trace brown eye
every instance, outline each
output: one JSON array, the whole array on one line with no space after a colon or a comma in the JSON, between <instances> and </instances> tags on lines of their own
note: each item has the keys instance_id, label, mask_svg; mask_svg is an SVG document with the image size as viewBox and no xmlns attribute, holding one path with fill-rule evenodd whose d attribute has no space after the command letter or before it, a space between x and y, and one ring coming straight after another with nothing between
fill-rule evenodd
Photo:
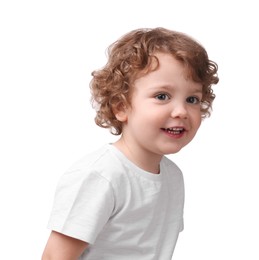
<instances>
[{"instance_id":1,"label":"brown eye","mask_svg":"<svg viewBox=\"0 0 259 260\"><path fill-rule=\"evenodd\" d=\"M194 96L191 96L187 98L186 101L188 103L195 104L199 104L200 103L200 99L199 98Z\"/></svg>"},{"instance_id":2,"label":"brown eye","mask_svg":"<svg viewBox=\"0 0 259 260\"><path fill-rule=\"evenodd\" d=\"M159 100L168 100L170 98L168 94L162 93L159 94L154 97Z\"/></svg>"}]
</instances>

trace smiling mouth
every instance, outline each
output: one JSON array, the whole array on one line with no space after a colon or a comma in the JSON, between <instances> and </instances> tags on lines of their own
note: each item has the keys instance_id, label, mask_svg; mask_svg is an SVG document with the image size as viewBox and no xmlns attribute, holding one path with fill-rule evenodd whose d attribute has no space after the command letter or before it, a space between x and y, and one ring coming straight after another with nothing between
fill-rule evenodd
<instances>
[{"instance_id":1,"label":"smiling mouth","mask_svg":"<svg viewBox=\"0 0 259 260\"><path fill-rule=\"evenodd\" d=\"M182 134L185 130L184 128L180 127L174 127L170 128L161 128L162 130L170 134L177 135L178 135Z\"/></svg>"}]
</instances>

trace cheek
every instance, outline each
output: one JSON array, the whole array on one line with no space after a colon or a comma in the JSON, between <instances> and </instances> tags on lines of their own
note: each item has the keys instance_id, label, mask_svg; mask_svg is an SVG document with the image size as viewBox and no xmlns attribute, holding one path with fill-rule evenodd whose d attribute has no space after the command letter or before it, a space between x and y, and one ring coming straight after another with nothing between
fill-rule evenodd
<instances>
[{"instance_id":1,"label":"cheek","mask_svg":"<svg viewBox=\"0 0 259 260\"><path fill-rule=\"evenodd\" d=\"M192 120L193 126L196 126L194 127L199 128L201 124L202 120L202 115L200 111L193 111L192 116Z\"/></svg>"},{"instance_id":2,"label":"cheek","mask_svg":"<svg viewBox=\"0 0 259 260\"><path fill-rule=\"evenodd\" d=\"M197 130L200 126L202 121L202 117L200 112L199 114L196 118L196 124Z\"/></svg>"}]
</instances>

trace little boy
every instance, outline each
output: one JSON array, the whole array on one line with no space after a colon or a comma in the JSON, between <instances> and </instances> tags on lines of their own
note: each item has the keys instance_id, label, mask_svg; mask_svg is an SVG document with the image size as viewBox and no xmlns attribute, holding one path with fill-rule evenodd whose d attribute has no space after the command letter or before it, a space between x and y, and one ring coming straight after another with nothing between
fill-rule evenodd
<instances>
[{"instance_id":1,"label":"little boy","mask_svg":"<svg viewBox=\"0 0 259 260\"><path fill-rule=\"evenodd\" d=\"M62 177L58 185L49 224L51 231L42 259L69 260L75 259L94 260L171 260L179 233L183 228L184 184L181 170L170 160L165 155L177 153L194 138L203 118L209 116L215 96L211 86L218 83L217 64L209 59L205 49L188 35L162 28L153 29L139 29L130 32L111 45L108 52L108 61L105 67L92 73L91 89L93 102L96 109L96 125L110 129L113 134L120 136L115 143L105 145L74 164Z\"/></svg>"}]
</instances>

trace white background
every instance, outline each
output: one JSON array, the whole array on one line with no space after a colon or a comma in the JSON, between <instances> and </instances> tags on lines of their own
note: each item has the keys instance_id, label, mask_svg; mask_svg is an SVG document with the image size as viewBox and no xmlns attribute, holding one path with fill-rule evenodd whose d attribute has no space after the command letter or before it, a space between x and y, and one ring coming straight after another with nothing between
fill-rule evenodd
<instances>
[{"instance_id":1,"label":"white background","mask_svg":"<svg viewBox=\"0 0 259 260\"><path fill-rule=\"evenodd\" d=\"M49 233L46 227L52 204L55 189L58 179L73 162L104 143L111 142L117 139L106 130L98 128L93 121L94 113L89 101L89 83L92 71L103 66L106 62L105 49L122 34L139 27L155 27L160 26L184 32L199 40L206 47L210 58L218 63L220 82L215 88L216 98L212 116L204 121L194 141L179 153L169 157L177 163L184 172L186 188L185 229L178 241L173 259L225 260L258 260L259 225L258 132L258 66L259 54L258 27L259 21L256 1L248 0L244 1L172 0L107 1L25 0L21 1L5 0L0 3L0 160L0 230L1 242L0 259L18 259L35 260L40 258Z\"/></svg>"}]
</instances>

